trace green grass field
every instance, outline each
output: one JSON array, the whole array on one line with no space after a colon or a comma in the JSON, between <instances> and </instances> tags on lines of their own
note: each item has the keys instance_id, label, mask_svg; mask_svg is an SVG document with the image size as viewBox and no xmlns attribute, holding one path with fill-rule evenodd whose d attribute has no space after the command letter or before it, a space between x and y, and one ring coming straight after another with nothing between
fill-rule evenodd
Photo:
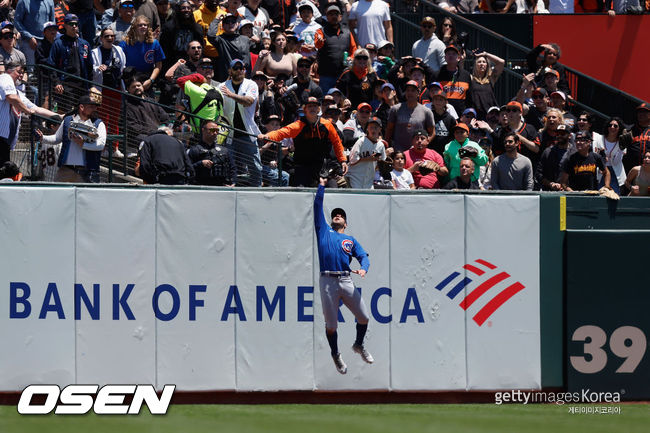
<instances>
[{"instance_id":1,"label":"green grass field","mask_svg":"<svg viewBox=\"0 0 650 433\"><path fill-rule=\"evenodd\" d=\"M166 432L217 433L237 432L248 433L294 433L332 433L363 432L371 433L406 432L433 432L456 433L479 432L518 433L525 432L556 433L565 432L606 433L619 432L623 433L646 432L650 431L650 404L621 404L621 414L570 414L567 405L507 405L497 406L493 404L433 405L385 405L173 405L166 416L151 416L145 408L146 415L134 416L20 416L14 406L0 406L0 433L71 433L82 432L97 433Z\"/></svg>"}]
</instances>

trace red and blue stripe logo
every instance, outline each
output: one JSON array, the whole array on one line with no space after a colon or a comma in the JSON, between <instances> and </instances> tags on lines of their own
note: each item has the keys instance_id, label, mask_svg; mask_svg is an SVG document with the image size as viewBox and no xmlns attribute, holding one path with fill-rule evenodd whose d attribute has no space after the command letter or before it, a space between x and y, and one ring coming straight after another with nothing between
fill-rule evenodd
<instances>
[{"instance_id":1,"label":"red and blue stripe logo","mask_svg":"<svg viewBox=\"0 0 650 433\"><path fill-rule=\"evenodd\" d=\"M462 300L459 305L465 311L480 298L490 289L502 283L508 284L507 280L512 276L506 272L500 271L497 266L482 259L477 259L471 264L465 264L462 269L477 276L471 278L467 276L457 282L462 273L458 272L452 273L435 286L437 290L442 292L453 284L453 286L445 295L453 300L467 287L472 283L477 284ZM491 315L516 294L526 287L522 284L518 280L502 289L498 294L493 297L473 316L473 320L481 327Z\"/></svg>"}]
</instances>

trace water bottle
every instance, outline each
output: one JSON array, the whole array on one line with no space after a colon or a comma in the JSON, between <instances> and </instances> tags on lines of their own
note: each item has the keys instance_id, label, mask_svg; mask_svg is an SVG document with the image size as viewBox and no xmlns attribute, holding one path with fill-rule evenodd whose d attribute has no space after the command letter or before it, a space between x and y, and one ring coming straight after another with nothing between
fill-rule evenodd
<instances>
[{"instance_id":1,"label":"water bottle","mask_svg":"<svg viewBox=\"0 0 650 433\"><path fill-rule=\"evenodd\" d=\"M348 67L348 60L349 54L346 50L343 55L343 65L344 67Z\"/></svg>"},{"instance_id":2,"label":"water bottle","mask_svg":"<svg viewBox=\"0 0 650 433\"><path fill-rule=\"evenodd\" d=\"M58 104L55 100L52 107L52 111L56 113L58 112Z\"/></svg>"}]
</instances>

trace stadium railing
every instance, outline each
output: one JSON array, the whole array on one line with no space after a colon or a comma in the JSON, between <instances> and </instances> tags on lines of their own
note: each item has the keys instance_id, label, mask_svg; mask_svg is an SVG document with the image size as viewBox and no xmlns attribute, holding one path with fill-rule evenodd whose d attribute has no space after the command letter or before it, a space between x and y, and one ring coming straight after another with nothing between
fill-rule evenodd
<instances>
[{"instance_id":1,"label":"stadium railing","mask_svg":"<svg viewBox=\"0 0 650 433\"><path fill-rule=\"evenodd\" d=\"M77 107L77 95L67 93L55 95L50 76L56 72L81 84L90 90L95 89L98 96L101 92L102 103L97 110L107 129L106 151L102 157L102 171L101 178L103 182L114 182L117 175L122 182L140 181L134 175L138 151L142 136L134 133L128 126L124 107L133 96L126 92L105 86L56 69L47 65L36 65L32 86L39 90L37 105L46 107L63 117L70 108ZM41 128L45 134L54 134L61 120L55 120L35 115L29 123L28 131L22 130L18 142L29 143L28 149L23 149L25 154L23 160L27 159L28 153L30 163L22 166L24 173L28 166L28 180L37 180L52 181L51 171L46 170L47 159L33 131L37 127ZM159 126L171 126L174 130L174 136L187 145L196 141L189 124L190 119L201 119L197 115L162 104L153 99L146 98L147 102L165 111L170 118L159 125L150 125L150 132L154 132ZM243 162L242 154L226 144L229 138L224 135L232 136L235 132L252 137L255 135L237 129L224 122L217 122L225 139L222 145L229 148L235 164ZM282 150L280 145L276 154L278 174L278 185L282 180ZM112 149L115 145L122 155L118 158L114 157ZM240 175L238 170L239 181L245 181L246 175Z\"/></svg>"},{"instance_id":2,"label":"stadium railing","mask_svg":"<svg viewBox=\"0 0 650 433\"><path fill-rule=\"evenodd\" d=\"M507 38L496 32L478 24L463 16L451 13L427 0L420 0L416 2L398 2L392 15L395 38L396 53L400 56L411 55L412 43L421 38L420 22L426 16L434 17L440 27L443 17L451 17L456 25L457 35L463 32L468 33L463 46L467 49L479 48L503 58L506 62L504 74L496 83L495 92L498 99L502 104L514 97L521 84L521 80L527 71L526 55L534 47L527 47ZM635 110L642 100L563 64L571 92L570 105L590 112L597 116L600 123L615 115L627 120L635 119ZM467 58L465 68L471 72L473 65L473 59Z\"/></svg>"}]
</instances>

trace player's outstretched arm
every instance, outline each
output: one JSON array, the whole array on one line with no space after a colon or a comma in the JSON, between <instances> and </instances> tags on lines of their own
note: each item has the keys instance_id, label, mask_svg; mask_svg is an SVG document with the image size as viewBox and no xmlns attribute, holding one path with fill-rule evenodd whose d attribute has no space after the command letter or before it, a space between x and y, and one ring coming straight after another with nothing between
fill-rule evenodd
<instances>
[{"instance_id":1,"label":"player's outstretched arm","mask_svg":"<svg viewBox=\"0 0 650 433\"><path fill-rule=\"evenodd\" d=\"M325 184L327 181L327 179L320 178L320 184L316 193L314 201L314 217L315 229L317 233L327 228L327 223L324 216L323 211L323 201L325 189Z\"/></svg>"}]
</instances>

